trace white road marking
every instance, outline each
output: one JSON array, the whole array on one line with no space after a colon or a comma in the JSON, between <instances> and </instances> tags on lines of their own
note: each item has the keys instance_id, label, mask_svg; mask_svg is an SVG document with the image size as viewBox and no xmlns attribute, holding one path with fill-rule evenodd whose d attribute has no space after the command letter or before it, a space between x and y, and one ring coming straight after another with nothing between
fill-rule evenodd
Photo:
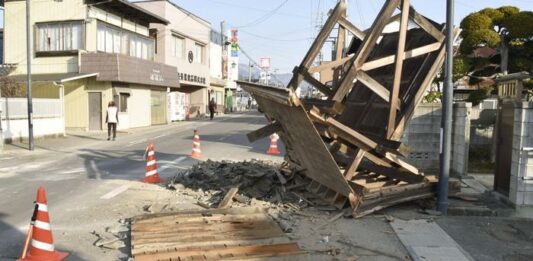
<instances>
[{"instance_id":1,"label":"white road marking","mask_svg":"<svg viewBox=\"0 0 533 261\"><path fill-rule=\"evenodd\" d=\"M216 141L222 141L228 138L229 137L225 136L220 138Z\"/></svg>"},{"instance_id":2,"label":"white road marking","mask_svg":"<svg viewBox=\"0 0 533 261\"><path fill-rule=\"evenodd\" d=\"M110 199L126 191L129 187L129 185L124 185L122 186L117 188L106 194L99 198L102 199L106 199L104 200Z\"/></svg>"},{"instance_id":3,"label":"white road marking","mask_svg":"<svg viewBox=\"0 0 533 261\"><path fill-rule=\"evenodd\" d=\"M147 142L147 139L141 139L141 140L129 142L128 146L127 144L126 147L132 146L138 144Z\"/></svg>"},{"instance_id":4,"label":"white road marking","mask_svg":"<svg viewBox=\"0 0 533 261\"><path fill-rule=\"evenodd\" d=\"M60 174L71 174L83 172L85 171L85 168L76 168L78 169L73 169L60 172Z\"/></svg>"},{"instance_id":5,"label":"white road marking","mask_svg":"<svg viewBox=\"0 0 533 261\"><path fill-rule=\"evenodd\" d=\"M166 136L168 134L162 134L160 135L159 135L153 138L154 139L158 139Z\"/></svg>"},{"instance_id":6,"label":"white road marking","mask_svg":"<svg viewBox=\"0 0 533 261\"><path fill-rule=\"evenodd\" d=\"M169 168L174 166L175 168L175 164L177 164L187 159L187 157L183 156L180 157L175 160L170 162L159 168L160 173L161 172Z\"/></svg>"}]
</instances>

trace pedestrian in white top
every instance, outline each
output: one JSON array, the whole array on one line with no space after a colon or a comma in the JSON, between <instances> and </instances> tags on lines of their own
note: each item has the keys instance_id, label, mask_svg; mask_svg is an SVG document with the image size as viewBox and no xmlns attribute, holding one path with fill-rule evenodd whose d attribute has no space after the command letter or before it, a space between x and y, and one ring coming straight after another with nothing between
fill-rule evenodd
<instances>
[{"instance_id":1,"label":"pedestrian in white top","mask_svg":"<svg viewBox=\"0 0 533 261\"><path fill-rule=\"evenodd\" d=\"M116 130L118 122L119 122L118 117L118 109L116 106L114 101L109 101L106 116L106 122L108 126L108 136L107 140L110 140L111 136L111 129L113 132L113 141L115 140L116 136Z\"/></svg>"}]
</instances>

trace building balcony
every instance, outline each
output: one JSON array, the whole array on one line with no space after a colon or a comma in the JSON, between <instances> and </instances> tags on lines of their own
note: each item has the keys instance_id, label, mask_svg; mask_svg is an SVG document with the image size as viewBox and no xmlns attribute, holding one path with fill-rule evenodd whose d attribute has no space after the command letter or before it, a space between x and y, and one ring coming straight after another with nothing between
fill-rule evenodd
<instances>
[{"instance_id":1,"label":"building balcony","mask_svg":"<svg viewBox=\"0 0 533 261\"><path fill-rule=\"evenodd\" d=\"M120 82L136 84L152 85L164 87L176 88L180 87L177 68L169 65L120 54L102 53L87 53L81 55L80 64L80 73L98 73L97 81L105 81Z\"/></svg>"}]
</instances>

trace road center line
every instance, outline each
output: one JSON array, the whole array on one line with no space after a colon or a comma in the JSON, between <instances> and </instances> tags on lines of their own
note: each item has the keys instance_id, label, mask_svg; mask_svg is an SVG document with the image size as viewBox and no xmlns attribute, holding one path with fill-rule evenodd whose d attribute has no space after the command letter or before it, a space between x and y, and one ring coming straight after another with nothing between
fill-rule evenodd
<instances>
[{"instance_id":1,"label":"road center line","mask_svg":"<svg viewBox=\"0 0 533 261\"><path fill-rule=\"evenodd\" d=\"M173 166L175 165L173 164L177 164L185 160L186 159L188 158L184 156L182 156L173 161L168 163L163 166L159 168L160 173L161 172Z\"/></svg>"},{"instance_id":2,"label":"road center line","mask_svg":"<svg viewBox=\"0 0 533 261\"><path fill-rule=\"evenodd\" d=\"M119 187L104 195L99 199L106 199L104 200L110 199L116 196L125 191L129 188L129 185L124 185L120 187Z\"/></svg>"}]
</instances>

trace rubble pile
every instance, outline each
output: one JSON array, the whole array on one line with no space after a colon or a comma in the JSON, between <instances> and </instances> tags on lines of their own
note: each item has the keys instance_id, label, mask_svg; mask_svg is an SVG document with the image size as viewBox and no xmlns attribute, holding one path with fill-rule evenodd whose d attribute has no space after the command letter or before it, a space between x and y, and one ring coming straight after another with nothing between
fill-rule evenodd
<instances>
[{"instance_id":1,"label":"rubble pile","mask_svg":"<svg viewBox=\"0 0 533 261\"><path fill-rule=\"evenodd\" d=\"M212 198L209 202L213 203L221 201L223 196L232 188L238 188L239 192L234 199L241 203L248 203L253 199L257 199L271 202L277 204L287 201L289 202L294 200L299 201L300 199L291 194L287 194L285 186L289 186L295 182L297 172L288 168L285 164L281 164L265 161L255 160L239 162L225 161L214 161L209 160L196 164L191 168L180 172L168 183L167 188L174 189L181 185L187 188L199 191L212 191Z\"/></svg>"}]
</instances>

